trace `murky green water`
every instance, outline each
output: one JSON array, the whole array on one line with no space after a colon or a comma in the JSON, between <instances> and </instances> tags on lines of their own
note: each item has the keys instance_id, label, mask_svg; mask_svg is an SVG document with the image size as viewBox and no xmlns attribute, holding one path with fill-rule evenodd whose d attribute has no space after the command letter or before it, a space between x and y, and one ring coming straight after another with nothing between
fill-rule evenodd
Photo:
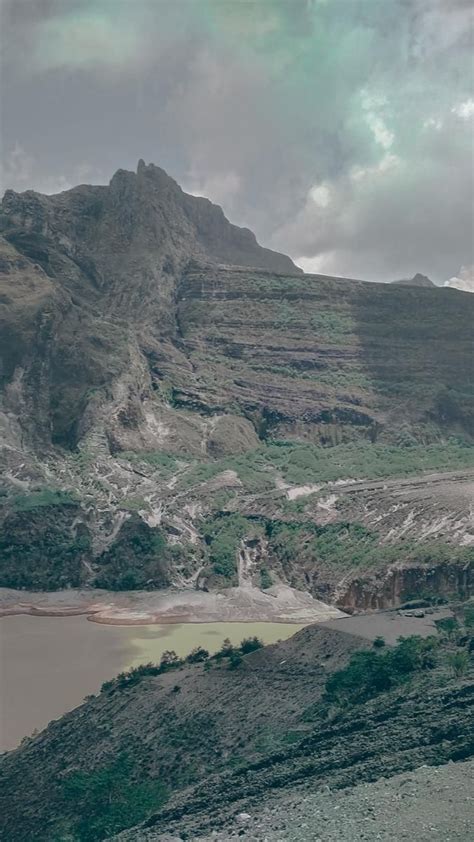
<instances>
[{"instance_id":1,"label":"murky green water","mask_svg":"<svg viewBox=\"0 0 474 842\"><path fill-rule=\"evenodd\" d=\"M113 677L122 670L140 663L159 660L165 650L172 649L180 656L188 654L195 646L202 646L212 653L218 650L227 636L235 645L246 637L257 635L267 644L288 638L302 627L294 624L262 623L217 623L134 626L111 626L88 622L84 616L61 618L36 617L22 615L0 618L0 750L10 749L16 746L23 737L43 728L52 720L80 704L84 696L98 691L102 682Z\"/></svg>"},{"instance_id":2,"label":"murky green water","mask_svg":"<svg viewBox=\"0 0 474 842\"><path fill-rule=\"evenodd\" d=\"M212 654L219 649L224 639L228 637L233 644L238 644L245 638L256 635L266 644L274 643L279 640L288 638L302 627L294 624L264 623L239 623L212 623L135 627L132 631L136 633L131 642L135 650L131 665L152 661L159 661L163 652L167 649L174 650L180 656L186 655L197 646L202 646Z\"/></svg>"}]
</instances>

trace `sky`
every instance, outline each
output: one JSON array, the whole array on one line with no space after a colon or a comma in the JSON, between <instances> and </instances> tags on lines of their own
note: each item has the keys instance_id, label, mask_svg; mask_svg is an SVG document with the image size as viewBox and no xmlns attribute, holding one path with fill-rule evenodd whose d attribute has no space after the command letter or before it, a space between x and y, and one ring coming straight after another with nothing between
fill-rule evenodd
<instances>
[{"instance_id":1,"label":"sky","mask_svg":"<svg viewBox=\"0 0 474 842\"><path fill-rule=\"evenodd\" d=\"M262 244L288 254L307 271L386 281L423 273L436 282L473 288L473 8L470 0L1 0L1 171L3 188L54 193L79 183L107 183L117 168L135 169L139 158L163 167L186 190L219 203L232 222L252 228Z\"/></svg>"}]
</instances>

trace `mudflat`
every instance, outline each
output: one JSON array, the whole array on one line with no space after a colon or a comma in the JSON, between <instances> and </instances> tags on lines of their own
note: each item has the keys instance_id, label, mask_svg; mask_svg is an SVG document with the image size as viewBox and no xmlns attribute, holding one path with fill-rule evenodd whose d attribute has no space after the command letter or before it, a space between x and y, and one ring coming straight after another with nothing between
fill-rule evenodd
<instances>
[{"instance_id":1,"label":"mudflat","mask_svg":"<svg viewBox=\"0 0 474 842\"><path fill-rule=\"evenodd\" d=\"M51 592L31 592L0 588L0 617L23 614L38 616L61 617L85 614L94 623L132 625L221 622L246 622L263 621L267 622L307 624L344 616L343 612L332 606L313 598L310 594L279 583L264 592L246 583L242 586L209 592L194 589L116 592L97 589L73 589Z\"/></svg>"}]
</instances>

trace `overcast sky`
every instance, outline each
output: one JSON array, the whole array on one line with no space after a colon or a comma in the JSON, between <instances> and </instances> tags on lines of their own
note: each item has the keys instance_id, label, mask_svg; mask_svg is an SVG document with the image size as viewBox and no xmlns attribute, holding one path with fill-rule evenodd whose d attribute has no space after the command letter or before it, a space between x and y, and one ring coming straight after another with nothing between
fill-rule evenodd
<instances>
[{"instance_id":1,"label":"overcast sky","mask_svg":"<svg viewBox=\"0 0 474 842\"><path fill-rule=\"evenodd\" d=\"M222 205L230 220L253 229L263 244L290 254L305 270L378 280L410 277L419 270L440 284L455 275L469 285L473 261L473 131L474 109L472 50L472 0L2 0L2 187L56 192L78 183L106 183L117 168L135 169L139 157L164 167L187 191L206 196Z\"/></svg>"}]
</instances>

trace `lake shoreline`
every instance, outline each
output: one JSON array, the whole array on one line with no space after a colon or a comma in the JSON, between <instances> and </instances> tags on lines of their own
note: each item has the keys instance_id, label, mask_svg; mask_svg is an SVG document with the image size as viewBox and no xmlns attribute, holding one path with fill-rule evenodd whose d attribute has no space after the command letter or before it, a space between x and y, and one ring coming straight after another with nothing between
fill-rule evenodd
<instances>
[{"instance_id":1,"label":"lake shoreline","mask_svg":"<svg viewBox=\"0 0 474 842\"><path fill-rule=\"evenodd\" d=\"M223 622L256 622L306 624L345 616L340 610L313 598L308 592L297 591L284 585L277 585L265 592L247 585L220 591L209 592L193 590L140 591L122 592L80 590L70 590L51 592L29 592L0 588L0 617L24 615L53 618L85 615L89 622L107 625L157 625Z\"/></svg>"},{"instance_id":2,"label":"lake shoreline","mask_svg":"<svg viewBox=\"0 0 474 842\"><path fill-rule=\"evenodd\" d=\"M256 636L266 645L292 636L305 626L293 623L245 622L180 623L131 625L87 622L87 615L52 616L22 614L0 621L2 690L0 724L0 753L14 749L20 741L81 704L86 696L99 693L102 683L113 679L121 672L145 663L159 663L164 652L171 649L183 658L199 645L213 655L227 637L235 646L245 638Z\"/></svg>"}]
</instances>

